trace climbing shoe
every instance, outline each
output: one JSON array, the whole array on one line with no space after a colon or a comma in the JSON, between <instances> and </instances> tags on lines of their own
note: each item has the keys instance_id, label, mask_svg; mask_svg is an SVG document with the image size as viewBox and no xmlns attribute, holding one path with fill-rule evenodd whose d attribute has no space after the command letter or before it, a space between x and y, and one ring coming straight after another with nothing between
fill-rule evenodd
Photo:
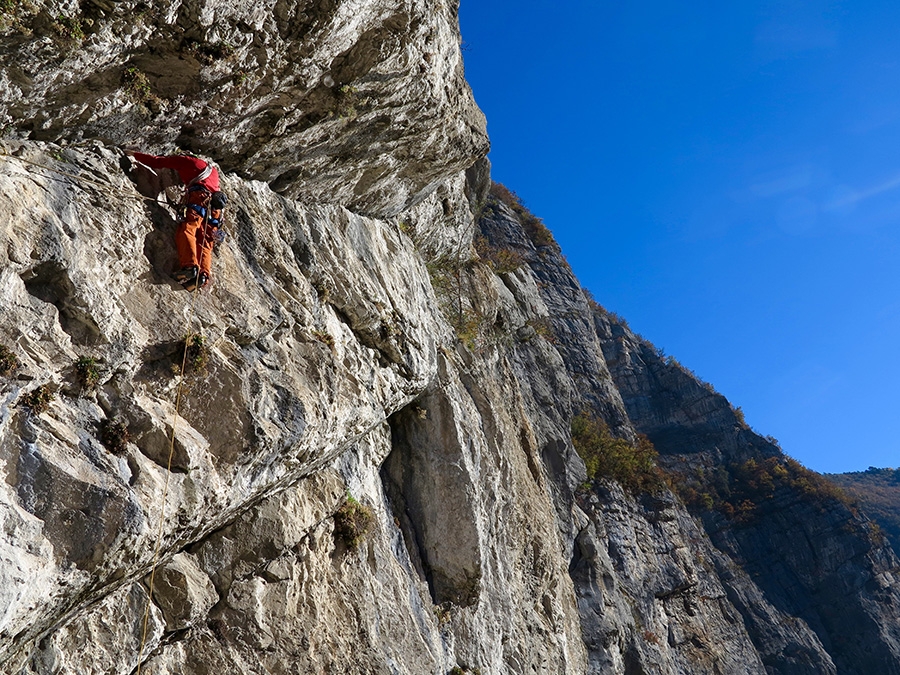
<instances>
[{"instance_id":1,"label":"climbing shoe","mask_svg":"<svg viewBox=\"0 0 900 675\"><path fill-rule=\"evenodd\" d=\"M174 279L174 280L183 285L195 281L197 277L198 271L197 267L193 266L185 267L171 275Z\"/></svg>"},{"instance_id":2,"label":"climbing shoe","mask_svg":"<svg viewBox=\"0 0 900 675\"><path fill-rule=\"evenodd\" d=\"M209 276L205 272L200 272L200 274L182 283L182 285L187 291L192 292L197 289L201 289L206 286L209 280Z\"/></svg>"}]
</instances>

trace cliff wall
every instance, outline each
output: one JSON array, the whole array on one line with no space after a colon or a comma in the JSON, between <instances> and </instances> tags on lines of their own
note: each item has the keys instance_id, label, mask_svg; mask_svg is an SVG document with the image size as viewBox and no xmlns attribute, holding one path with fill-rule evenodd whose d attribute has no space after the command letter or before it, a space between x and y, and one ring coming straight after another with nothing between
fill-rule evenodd
<instances>
[{"instance_id":1,"label":"cliff wall","mask_svg":"<svg viewBox=\"0 0 900 675\"><path fill-rule=\"evenodd\" d=\"M726 400L633 333L584 293L557 246L531 215L491 187L484 122L463 79L454 3L361 1L141 4L95 0L83 4L31 3L3 13L0 113L7 124L0 156L0 341L18 361L0 380L0 513L0 670L14 674L134 673L230 673L899 673L897 560L857 507L785 459L775 445L746 428ZM228 237L216 254L212 288L190 296L173 282L175 213L164 200L165 178L128 167L122 144L162 152L183 146L218 160L229 200ZM573 445L573 419L582 413L605 423L613 436L635 446L647 434L669 479L643 491L587 467ZM180 377L185 337L199 338Z\"/></svg>"}]
</instances>

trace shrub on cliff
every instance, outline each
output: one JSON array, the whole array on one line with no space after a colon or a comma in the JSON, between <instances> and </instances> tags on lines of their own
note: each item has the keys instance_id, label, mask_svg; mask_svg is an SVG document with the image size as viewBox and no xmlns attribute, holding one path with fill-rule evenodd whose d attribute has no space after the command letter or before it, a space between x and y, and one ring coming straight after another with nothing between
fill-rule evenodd
<instances>
[{"instance_id":1,"label":"shrub on cliff","mask_svg":"<svg viewBox=\"0 0 900 675\"><path fill-rule=\"evenodd\" d=\"M350 495L334 515L334 539L341 542L350 550L356 550L371 530L374 524L374 515L371 508L360 503Z\"/></svg>"},{"instance_id":2,"label":"shrub on cliff","mask_svg":"<svg viewBox=\"0 0 900 675\"><path fill-rule=\"evenodd\" d=\"M849 494L823 476L801 465L798 461L786 456L775 456L764 458L753 458L718 469L714 472L706 473L699 469L678 481L677 490L683 501L690 506L718 510L729 518L746 523L757 516L760 506L780 490L793 490L804 500L820 508L836 501L854 510L857 504Z\"/></svg>"},{"instance_id":3,"label":"shrub on cliff","mask_svg":"<svg viewBox=\"0 0 900 675\"><path fill-rule=\"evenodd\" d=\"M496 334L486 317L474 305L469 294L473 280L473 261L444 256L433 260L426 265L442 313L455 332L460 341L470 350L480 349L496 338Z\"/></svg>"},{"instance_id":4,"label":"shrub on cliff","mask_svg":"<svg viewBox=\"0 0 900 675\"><path fill-rule=\"evenodd\" d=\"M180 351L178 358L183 362L185 373L201 374L205 372L209 362L210 354L210 349L207 343L205 336L198 334L191 334L183 338Z\"/></svg>"},{"instance_id":5,"label":"shrub on cliff","mask_svg":"<svg viewBox=\"0 0 900 675\"><path fill-rule=\"evenodd\" d=\"M18 357L9 348L4 345L0 344L0 376L6 377L10 375L18 368L19 364Z\"/></svg>"},{"instance_id":6,"label":"shrub on cliff","mask_svg":"<svg viewBox=\"0 0 900 675\"><path fill-rule=\"evenodd\" d=\"M536 216L527 209L517 194L500 183L492 182L490 193L493 197L502 202L512 210L516 215L525 232L536 248L547 246L557 246L552 234L540 218Z\"/></svg>"},{"instance_id":7,"label":"shrub on cliff","mask_svg":"<svg viewBox=\"0 0 900 675\"><path fill-rule=\"evenodd\" d=\"M100 372L98 366L98 361L95 357L81 356L76 361L74 365L78 381L83 391L88 392L93 390L99 382L100 378Z\"/></svg>"},{"instance_id":8,"label":"shrub on cliff","mask_svg":"<svg viewBox=\"0 0 900 675\"><path fill-rule=\"evenodd\" d=\"M56 397L48 384L44 384L37 387L22 397L21 401L22 405L36 415L48 411L50 402Z\"/></svg>"},{"instance_id":9,"label":"shrub on cliff","mask_svg":"<svg viewBox=\"0 0 900 675\"><path fill-rule=\"evenodd\" d=\"M587 412L582 412L572 420L572 441L576 450L585 463L589 480L593 481L599 478L608 478L616 481L633 493L656 492L665 486L664 476L656 461L658 455L651 442L644 436L640 436L635 444L625 439L614 437L604 422Z\"/></svg>"},{"instance_id":10,"label":"shrub on cliff","mask_svg":"<svg viewBox=\"0 0 900 675\"><path fill-rule=\"evenodd\" d=\"M100 439L102 444L111 452L118 454L122 454L127 450L127 446L130 439L128 429L124 422L114 418L102 420L100 424Z\"/></svg>"}]
</instances>

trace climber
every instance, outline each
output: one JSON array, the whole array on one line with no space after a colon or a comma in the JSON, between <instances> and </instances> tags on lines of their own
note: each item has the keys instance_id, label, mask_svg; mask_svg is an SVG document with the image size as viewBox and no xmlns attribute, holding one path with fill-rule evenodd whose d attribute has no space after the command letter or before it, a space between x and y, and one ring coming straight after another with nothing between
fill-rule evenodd
<instances>
[{"instance_id":1,"label":"climber","mask_svg":"<svg viewBox=\"0 0 900 675\"><path fill-rule=\"evenodd\" d=\"M219 172L213 164L190 154L158 156L136 152L128 152L129 158L152 169L172 169L177 173L186 190L180 204L181 212L179 225L175 235L175 241L179 259L180 269L171 276L189 291L204 287L211 278L212 251L222 222L222 211L227 201L225 194L220 191Z\"/></svg>"}]
</instances>

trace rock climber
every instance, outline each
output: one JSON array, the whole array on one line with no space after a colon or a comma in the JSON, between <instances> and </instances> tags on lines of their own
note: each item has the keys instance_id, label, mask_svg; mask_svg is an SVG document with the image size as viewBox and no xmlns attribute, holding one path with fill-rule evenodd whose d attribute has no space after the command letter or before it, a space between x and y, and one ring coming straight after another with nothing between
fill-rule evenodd
<instances>
[{"instance_id":1,"label":"rock climber","mask_svg":"<svg viewBox=\"0 0 900 675\"><path fill-rule=\"evenodd\" d=\"M135 161L152 169L170 169L176 172L186 189L180 205L182 210L175 240L180 269L171 276L188 291L205 287L211 278L212 251L222 223L222 211L227 201L225 194L220 191L219 171L212 163L190 154L159 156L129 151L129 156Z\"/></svg>"}]
</instances>

